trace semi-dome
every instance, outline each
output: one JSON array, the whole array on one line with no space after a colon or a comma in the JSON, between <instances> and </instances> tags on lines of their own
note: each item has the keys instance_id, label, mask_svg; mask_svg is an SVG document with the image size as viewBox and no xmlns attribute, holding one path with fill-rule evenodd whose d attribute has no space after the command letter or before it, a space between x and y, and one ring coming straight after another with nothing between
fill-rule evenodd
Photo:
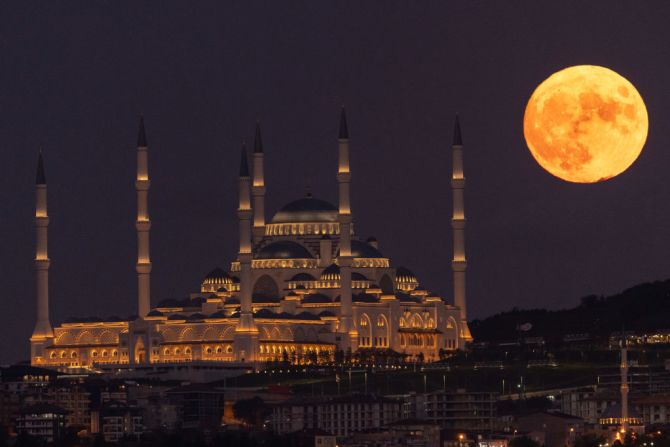
<instances>
[{"instance_id":1,"label":"semi-dome","mask_svg":"<svg viewBox=\"0 0 670 447\"><path fill-rule=\"evenodd\" d=\"M359 281L367 281L368 279L367 277L362 274L358 272L352 272L351 275L352 280Z\"/></svg>"},{"instance_id":2,"label":"semi-dome","mask_svg":"<svg viewBox=\"0 0 670 447\"><path fill-rule=\"evenodd\" d=\"M355 239L351 239L351 256L355 258L384 258L384 255L378 250L368 243ZM340 254L339 249L335 257L339 257Z\"/></svg>"},{"instance_id":3,"label":"semi-dome","mask_svg":"<svg viewBox=\"0 0 670 447\"><path fill-rule=\"evenodd\" d=\"M315 198L310 195L306 197L289 203L280 209L272 218L271 223L290 223L313 222L337 222L338 213L338 209L335 205L323 200Z\"/></svg>"},{"instance_id":4,"label":"semi-dome","mask_svg":"<svg viewBox=\"0 0 670 447\"><path fill-rule=\"evenodd\" d=\"M293 276L289 281L314 281L315 279L311 274L303 272L302 272Z\"/></svg>"},{"instance_id":5,"label":"semi-dome","mask_svg":"<svg viewBox=\"0 0 670 447\"><path fill-rule=\"evenodd\" d=\"M312 254L303 246L295 242L286 240L284 241L278 241L269 244L260 249L255 259L309 259L313 258Z\"/></svg>"},{"instance_id":6,"label":"semi-dome","mask_svg":"<svg viewBox=\"0 0 670 447\"><path fill-rule=\"evenodd\" d=\"M340 281L340 267L336 264L332 264L325 269L324 269L320 276L320 280L325 281Z\"/></svg>"}]
</instances>

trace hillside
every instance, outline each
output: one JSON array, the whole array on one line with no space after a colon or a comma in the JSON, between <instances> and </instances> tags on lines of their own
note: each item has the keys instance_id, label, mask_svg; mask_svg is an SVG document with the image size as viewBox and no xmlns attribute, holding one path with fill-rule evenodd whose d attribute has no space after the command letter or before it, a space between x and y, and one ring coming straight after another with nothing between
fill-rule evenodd
<instances>
[{"instance_id":1,"label":"hillside","mask_svg":"<svg viewBox=\"0 0 670 447\"><path fill-rule=\"evenodd\" d=\"M518 339L519 335L518 326L529 323L533 326L529 331L523 332L523 337L543 337L548 340L557 340L568 334L576 334L587 333L593 336L604 336L623 329L627 331L644 332L670 328L670 280L637 285L613 296L603 297L594 295L586 296L580 300L580 305L575 308L551 311L542 309L519 310L515 308L510 311L497 314L481 320L472 320L470 326L475 342L500 341L509 341Z\"/></svg>"}]
</instances>

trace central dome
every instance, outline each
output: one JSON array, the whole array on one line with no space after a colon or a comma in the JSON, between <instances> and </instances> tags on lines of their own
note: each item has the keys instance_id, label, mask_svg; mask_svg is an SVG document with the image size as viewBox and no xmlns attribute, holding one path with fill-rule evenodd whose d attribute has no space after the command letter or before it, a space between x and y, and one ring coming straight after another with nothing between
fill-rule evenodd
<instances>
[{"instance_id":1,"label":"central dome","mask_svg":"<svg viewBox=\"0 0 670 447\"><path fill-rule=\"evenodd\" d=\"M337 222L338 208L332 204L323 200L309 196L304 198L296 200L287 204L276 213L270 223L291 223L314 222Z\"/></svg>"}]
</instances>

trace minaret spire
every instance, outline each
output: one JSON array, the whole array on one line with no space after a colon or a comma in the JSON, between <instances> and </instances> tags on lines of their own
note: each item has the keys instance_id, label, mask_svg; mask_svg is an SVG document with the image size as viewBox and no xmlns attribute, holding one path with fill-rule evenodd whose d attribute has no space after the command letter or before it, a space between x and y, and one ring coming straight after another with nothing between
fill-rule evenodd
<instances>
[{"instance_id":1,"label":"minaret spire","mask_svg":"<svg viewBox=\"0 0 670 447\"><path fill-rule=\"evenodd\" d=\"M49 219L47 209L47 188L42 151L40 150L38 157L36 177L36 202L35 217L36 239L36 251L34 263L36 274L37 321L31 339L31 364L40 364L47 360L44 350L50 340L54 336L49 317L48 288L48 273L50 265L50 259L48 255L48 231Z\"/></svg>"},{"instance_id":2,"label":"minaret spire","mask_svg":"<svg viewBox=\"0 0 670 447\"><path fill-rule=\"evenodd\" d=\"M251 182L248 165L246 146L243 144L241 153L239 187L239 206L238 211L240 243L239 247L238 260L240 264L240 310L239 323L236 327L234 342L237 360L244 362L253 362L257 359L258 347L258 330L255 324L252 311L252 273L251 269L252 253L252 241L251 222L253 213L251 206Z\"/></svg>"},{"instance_id":3,"label":"minaret spire","mask_svg":"<svg viewBox=\"0 0 670 447\"><path fill-rule=\"evenodd\" d=\"M349 136L345 108L341 107L340 124L338 136L338 171L337 176L339 199L339 208L338 219L340 230L340 240L339 245L340 255L338 259L340 270L341 298L341 312L338 333L339 345L341 349L357 349L358 335L353 319L352 300L351 267L353 259L351 255L351 234L352 218L350 200L350 189L351 173L349 159Z\"/></svg>"},{"instance_id":4,"label":"minaret spire","mask_svg":"<svg viewBox=\"0 0 670 447\"><path fill-rule=\"evenodd\" d=\"M257 122L254 142L253 163L253 178L252 185L253 207L253 240L254 244L259 243L265 233L265 226L264 203L265 194L264 171L264 155L260 124L261 123Z\"/></svg>"},{"instance_id":5,"label":"minaret spire","mask_svg":"<svg viewBox=\"0 0 670 447\"><path fill-rule=\"evenodd\" d=\"M137 159L137 172L135 185L137 196L137 214L136 225L138 245L136 270L138 277L138 316L143 317L149 313L150 307L150 275L152 268L150 256L150 234L151 222L148 207L148 193L150 186L150 182L148 168L148 147L147 143L143 117L140 117L138 134Z\"/></svg>"},{"instance_id":6,"label":"minaret spire","mask_svg":"<svg viewBox=\"0 0 670 447\"><path fill-rule=\"evenodd\" d=\"M629 394L628 378L627 343L627 338L625 332L622 331L621 352L621 362L620 366L621 382L620 386L621 400L621 415L622 429L626 434L629 428L628 411L628 392Z\"/></svg>"},{"instance_id":7,"label":"minaret spire","mask_svg":"<svg viewBox=\"0 0 670 447\"><path fill-rule=\"evenodd\" d=\"M36 177L36 185L46 185L46 179L44 167L42 149L39 150L38 159Z\"/></svg>"},{"instance_id":8,"label":"minaret spire","mask_svg":"<svg viewBox=\"0 0 670 447\"><path fill-rule=\"evenodd\" d=\"M466 272L467 262L465 252L465 229L466 223L464 207L464 195L465 179L463 165L463 145L459 118L456 114L452 147L453 157L452 173L453 209L452 225L453 233L453 256L452 265L454 289L454 305L460 309L459 334L459 339L467 341L472 339L467 324L466 295Z\"/></svg>"}]
</instances>

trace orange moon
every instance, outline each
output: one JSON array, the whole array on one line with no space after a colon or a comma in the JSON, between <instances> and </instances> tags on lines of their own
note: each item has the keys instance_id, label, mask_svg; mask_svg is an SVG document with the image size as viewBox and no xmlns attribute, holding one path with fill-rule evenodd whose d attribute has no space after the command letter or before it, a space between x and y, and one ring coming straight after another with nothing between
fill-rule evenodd
<instances>
[{"instance_id":1,"label":"orange moon","mask_svg":"<svg viewBox=\"0 0 670 447\"><path fill-rule=\"evenodd\" d=\"M627 79L605 67L585 65L566 68L553 74L538 86L529 99L524 116L524 134L527 145L536 161L549 173L566 181L578 183L593 183L609 179L625 171L637 159L646 141L648 130L648 117L646 107L638 91Z\"/></svg>"}]
</instances>

